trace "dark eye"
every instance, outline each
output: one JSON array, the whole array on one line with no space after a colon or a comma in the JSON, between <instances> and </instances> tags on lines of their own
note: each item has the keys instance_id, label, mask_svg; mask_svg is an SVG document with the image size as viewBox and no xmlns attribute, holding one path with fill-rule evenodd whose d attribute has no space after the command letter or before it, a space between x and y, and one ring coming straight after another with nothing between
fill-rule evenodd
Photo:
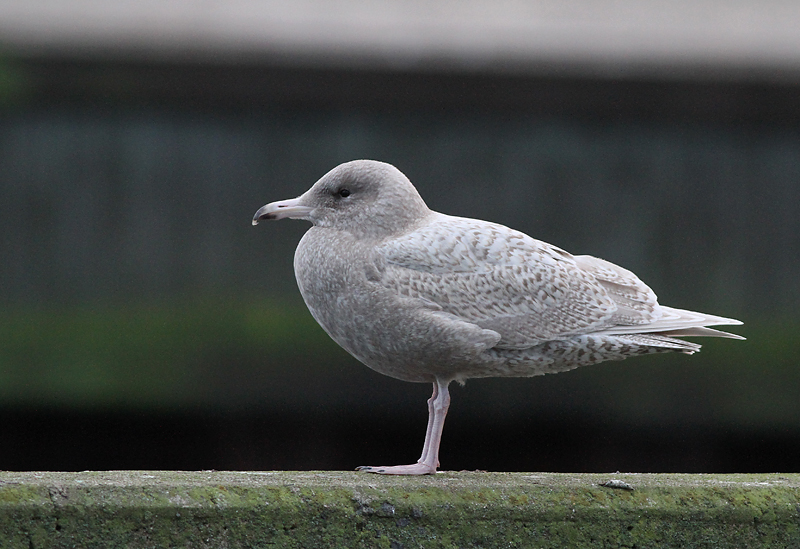
<instances>
[{"instance_id":1,"label":"dark eye","mask_svg":"<svg viewBox=\"0 0 800 549\"><path fill-rule=\"evenodd\" d=\"M341 197L344 198L348 197L351 194L349 190L345 188L341 189L340 189L337 194Z\"/></svg>"}]
</instances>

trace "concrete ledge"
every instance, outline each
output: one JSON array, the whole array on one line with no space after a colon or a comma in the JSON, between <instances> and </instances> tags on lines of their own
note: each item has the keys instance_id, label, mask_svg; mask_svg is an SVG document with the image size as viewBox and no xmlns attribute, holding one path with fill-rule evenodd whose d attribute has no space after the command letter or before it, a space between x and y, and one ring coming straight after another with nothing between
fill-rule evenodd
<instances>
[{"instance_id":1,"label":"concrete ledge","mask_svg":"<svg viewBox=\"0 0 800 549\"><path fill-rule=\"evenodd\" d=\"M446 472L423 478L395 478L347 472L170 472L115 471L71 473L0 473L0 546L4 549L66 547L303 547L426 548L443 547L574 547L800 547L800 474L705 475L492 473ZM601 486L611 480L616 487Z\"/></svg>"}]
</instances>

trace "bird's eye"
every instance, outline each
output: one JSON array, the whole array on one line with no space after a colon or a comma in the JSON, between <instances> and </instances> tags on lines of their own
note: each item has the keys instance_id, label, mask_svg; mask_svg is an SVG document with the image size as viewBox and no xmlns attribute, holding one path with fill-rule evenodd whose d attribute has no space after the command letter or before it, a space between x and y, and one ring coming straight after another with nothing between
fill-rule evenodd
<instances>
[{"instance_id":1,"label":"bird's eye","mask_svg":"<svg viewBox=\"0 0 800 549\"><path fill-rule=\"evenodd\" d=\"M344 188L342 189L340 189L337 194L341 197L344 198L348 197L351 193L348 189Z\"/></svg>"}]
</instances>

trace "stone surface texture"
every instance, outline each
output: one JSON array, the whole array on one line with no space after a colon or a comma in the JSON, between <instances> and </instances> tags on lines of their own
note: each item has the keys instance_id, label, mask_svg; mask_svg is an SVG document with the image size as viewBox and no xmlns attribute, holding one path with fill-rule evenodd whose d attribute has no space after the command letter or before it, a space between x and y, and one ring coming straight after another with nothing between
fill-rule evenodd
<instances>
[{"instance_id":1,"label":"stone surface texture","mask_svg":"<svg viewBox=\"0 0 800 549\"><path fill-rule=\"evenodd\" d=\"M583 474L442 472L426 477L386 477L347 472L261 472L89 471L76 473L38 472L0 472L0 547L11 549L83 547L362 547L366 548L457 547L716 547L800 547L800 474Z\"/></svg>"}]
</instances>

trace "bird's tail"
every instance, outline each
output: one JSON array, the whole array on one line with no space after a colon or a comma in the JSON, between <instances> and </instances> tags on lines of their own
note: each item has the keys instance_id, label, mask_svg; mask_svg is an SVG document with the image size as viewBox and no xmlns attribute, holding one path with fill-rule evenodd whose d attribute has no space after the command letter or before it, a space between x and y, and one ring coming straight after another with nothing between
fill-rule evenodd
<instances>
[{"instance_id":1,"label":"bird's tail","mask_svg":"<svg viewBox=\"0 0 800 549\"><path fill-rule=\"evenodd\" d=\"M598 332L598 335L647 334L656 334L669 337L721 337L742 340L747 339L739 335L707 327L722 325L741 325L742 321L698 312L661 306L662 317L653 322L639 325L617 326Z\"/></svg>"}]
</instances>

